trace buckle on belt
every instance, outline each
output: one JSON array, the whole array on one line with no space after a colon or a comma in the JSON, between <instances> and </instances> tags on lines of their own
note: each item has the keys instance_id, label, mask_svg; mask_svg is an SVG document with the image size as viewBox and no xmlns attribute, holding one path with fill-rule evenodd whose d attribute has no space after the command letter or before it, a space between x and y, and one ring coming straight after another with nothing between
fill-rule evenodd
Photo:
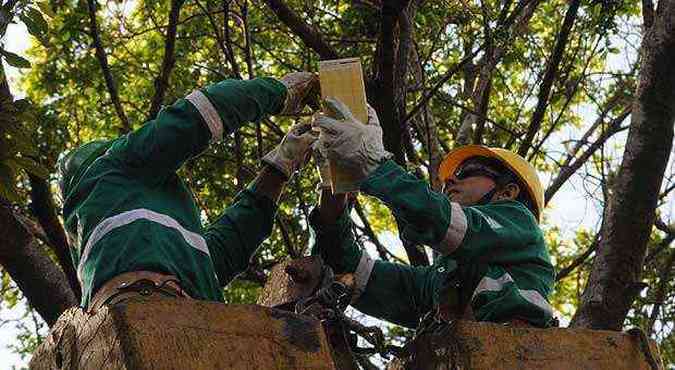
<instances>
[{"instance_id":1,"label":"buckle on belt","mask_svg":"<svg viewBox=\"0 0 675 370\"><path fill-rule=\"evenodd\" d=\"M154 281L149 279L140 279L130 283L128 282L123 282L117 286L118 293L136 292L143 296L150 296L153 292L157 292L169 295L173 297L180 297L180 292L174 287L166 285L171 282L179 284L178 280L172 279L165 280L158 284Z\"/></svg>"}]
</instances>

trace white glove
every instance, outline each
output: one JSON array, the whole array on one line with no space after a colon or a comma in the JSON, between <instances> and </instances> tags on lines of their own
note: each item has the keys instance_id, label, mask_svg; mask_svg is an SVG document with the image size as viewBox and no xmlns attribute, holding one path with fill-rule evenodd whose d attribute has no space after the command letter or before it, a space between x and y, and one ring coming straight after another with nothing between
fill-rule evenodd
<instances>
[{"instance_id":1,"label":"white glove","mask_svg":"<svg viewBox=\"0 0 675 370\"><path fill-rule=\"evenodd\" d=\"M287 92L286 98L280 115L296 115L302 111L305 105L316 106L318 109L318 101L320 93L319 79L316 74L308 72L294 72L286 75L278 81L286 86Z\"/></svg>"},{"instance_id":2,"label":"white glove","mask_svg":"<svg viewBox=\"0 0 675 370\"><path fill-rule=\"evenodd\" d=\"M325 103L330 115L322 115L315 119L313 125L318 126L321 130L319 142L326 154L338 173L345 174L344 178L334 182L333 193L344 193L358 190L360 183L368 177L383 161L393 156L383 148L382 132L376 112L372 107L368 106L368 123L364 124L356 119L346 105L337 100L328 98Z\"/></svg>"},{"instance_id":3,"label":"white glove","mask_svg":"<svg viewBox=\"0 0 675 370\"><path fill-rule=\"evenodd\" d=\"M306 161L313 143L317 140L318 135L312 128L310 123L295 124L289 131L278 146L263 157L262 161L272 166L282 172L286 177L290 179L294 172L300 169Z\"/></svg>"}]
</instances>

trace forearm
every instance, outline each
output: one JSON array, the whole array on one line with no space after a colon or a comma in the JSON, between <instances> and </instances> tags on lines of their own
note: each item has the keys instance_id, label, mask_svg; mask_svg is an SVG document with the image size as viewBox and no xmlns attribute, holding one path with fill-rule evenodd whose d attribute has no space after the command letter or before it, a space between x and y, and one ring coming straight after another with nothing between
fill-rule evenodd
<instances>
[{"instance_id":1,"label":"forearm","mask_svg":"<svg viewBox=\"0 0 675 370\"><path fill-rule=\"evenodd\" d=\"M413 176L392 161L387 161L380 165L361 185L361 192L373 196L384 202L405 225L405 229L401 231L401 236L411 242L433 246L443 241L451 221L452 207L448 199L444 195L431 190L428 183Z\"/></svg>"},{"instance_id":2,"label":"forearm","mask_svg":"<svg viewBox=\"0 0 675 370\"><path fill-rule=\"evenodd\" d=\"M267 198L276 204L279 199L284 186L287 180L283 174L269 165L265 165L260 173L254 181L254 192L259 195Z\"/></svg>"},{"instance_id":3,"label":"forearm","mask_svg":"<svg viewBox=\"0 0 675 370\"><path fill-rule=\"evenodd\" d=\"M380 261L376 261L368 279L365 290L353 304L355 308L364 313L384 320L411 328L415 328L421 316L433 307L432 293L434 288L432 284L431 267L416 267L395 263Z\"/></svg>"},{"instance_id":4,"label":"forearm","mask_svg":"<svg viewBox=\"0 0 675 370\"><path fill-rule=\"evenodd\" d=\"M236 130L243 124L247 122L256 122L270 115L276 114L282 110L286 94L286 87L280 82L272 78L258 78L251 80L226 80L206 87L201 92L208 97L208 102L206 102L204 115L209 115L209 102L223 124L223 134L226 135Z\"/></svg>"},{"instance_id":5,"label":"forearm","mask_svg":"<svg viewBox=\"0 0 675 370\"><path fill-rule=\"evenodd\" d=\"M335 197L330 194L330 190L326 190L322 195L321 206L313 210L310 216L310 224L314 234L312 250L313 255L320 255L326 264L331 267L336 274L350 273L354 276L353 295L353 300L357 299L364 291L374 264L368 253L360 248L354 234L352 221L349 216L350 211L345 194Z\"/></svg>"},{"instance_id":6,"label":"forearm","mask_svg":"<svg viewBox=\"0 0 675 370\"><path fill-rule=\"evenodd\" d=\"M328 215L329 211L325 209L321 207L316 207L310 214L310 225L313 236L311 250L312 255L320 255L327 264L338 274L345 273L355 273L363 253L359 248L354 234L352 229L352 222L349 216L350 209L346 205L340 214L334 215ZM322 203L328 199L324 197ZM328 214L322 214L325 210Z\"/></svg>"},{"instance_id":7,"label":"forearm","mask_svg":"<svg viewBox=\"0 0 675 370\"><path fill-rule=\"evenodd\" d=\"M276 206L275 202L282 186L278 178L274 172L264 169L254 182L238 194L232 205L227 208L216 221L207 228L205 237L220 283L224 286L238 274L245 270L251 257L263 241L268 238L272 230Z\"/></svg>"},{"instance_id":8,"label":"forearm","mask_svg":"<svg viewBox=\"0 0 675 370\"><path fill-rule=\"evenodd\" d=\"M170 106L160 111L156 118L148 122L138 129L123 137L110 150L118 154L129 171L141 178L146 178L151 181L161 181L165 175L172 174L188 159L195 156L205 150L210 142L217 140L237 129L246 122L259 120L268 115L278 112L283 105L286 93L286 89L282 83L270 78L263 78L247 81L227 80L190 93L185 99L180 99Z\"/></svg>"},{"instance_id":9,"label":"forearm","mask_svg":"<svg viewBox=\"0 0 675 370\"><path fill-rule=\"evenodd\" d=\"M334 224L343 213L347 205L347 194L333 194L329 188L323 188L320 195L319 218L322 224L327 225Z\"/></svg>"}]
</instances>

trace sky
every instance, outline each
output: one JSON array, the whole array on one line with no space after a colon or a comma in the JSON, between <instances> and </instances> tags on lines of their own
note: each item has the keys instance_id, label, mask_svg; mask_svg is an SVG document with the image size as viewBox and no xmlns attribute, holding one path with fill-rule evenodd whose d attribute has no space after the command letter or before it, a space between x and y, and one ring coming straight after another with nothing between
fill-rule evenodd
<instances>
[{"instance_id":1,"label":"sky","mask_svg":"<svg viewBox=\"0 0 675 370\"><path fill-rule=\"evenodd\" d=\"M577 174L570 179L555 196L546 211L550 224L560 227L563 239L570 237L580 228L597 229L597 225L600 219L600 205L593 201L588 199L581 175ZM0 327L0 369L11 369L14 365L18 368L27 365L27 360L22 360L19 355L12 352L8 347L16 339L17 331L15 323L10 323ZM12 24L9 25L4 47L5 49L23 56L30 43L25 26ZM395 234L388 232L379 236L383 244L389 248L395 254L403 256L404 252L400 241ZM23 94L17 86L17 82L21 72L17 69L4 64L15 98L22 97ZM23 306L9 310L0 303L0 321L20 318L24 311ZM555 134L548 142L557 143L579 135L569 130ZM674 207L672 200L663 210L665 211L664 219L673 221ZM614 143L625 140L626 131L612 140ZM620 68L624 61L618 59L610 62ZM377 255L374 248L368 247L369 253L373 256ZM593 118L590 113L582 113L588 116L587 122L592 122ZM564 150L559 144L553 144L557 150ZM671 154L671 162L668 168L673 169L673 159ZM550 179L543 178L544 188Z\"/></svg>"}]
</instances>

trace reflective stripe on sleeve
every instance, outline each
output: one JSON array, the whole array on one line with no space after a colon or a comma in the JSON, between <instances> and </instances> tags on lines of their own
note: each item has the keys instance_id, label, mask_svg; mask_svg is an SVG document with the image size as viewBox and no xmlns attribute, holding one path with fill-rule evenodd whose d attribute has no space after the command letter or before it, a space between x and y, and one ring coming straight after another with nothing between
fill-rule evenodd
<instances>
[{"instance_id":1,"label":"reflective stripe on sleeve","mask_svg":"<svg viewBox=\"0 0 675 370\"><path fill-rule=\"evenodd\" d=\"M205 239L199 234L187 230L174 219L170 216L146 209L133 209L105 219L98 224L92 232L84 248L81 252L81 256L77 272L80 282L84 281L82 277L85 263L90 255L92 247L106 235L110 232L117 228L142 219L157 223L169 228L173 229L179 232L185 241L192 247L204 253L210 257L210 254Z\"/></svg>"},{"instance_id":2,"label":"reflective stripe on sleeve","mask_svg":"<svg viewBox=\"0 0 675 370\"><path fill-rule=\"evenodd\" d=\"M366 251L364 250L358 265L354 274L354 290L351 301L352 303L356 301L361 295L365 290L371 273L374 266L374 260L371 259Z\"/></svg>"},{"instance_id":3,"label":"reflective stripe on sleeve","mask_svg":"<svg viewBox=\"0 0 675 370\"><path fill-rule=\"evenodd\" d=\"M486 276L480 281L475 290L472 297L472 301L478 294L489 291L494 292L503 290L506 284L512 283L516 284L512 277L508 273L504 273L501 277L494 279ZM550 315L553 315L553 309L545 298L536 290L524 290L518 289L517 291L522 298L528 302L538 307Z\"/></svg>"},{"instance_id":4,"label":"reflective stripe on sleeve","mask_svg":"<svg viewBox=\"0 0 675 370\"><path fill-rule=\"evenodd\" d=\"M192 103L199 112L211 131L212 137L212 141L222 139L223 131L223 123L215 108L204 93L198 90L195 90L185 98Z\"/></svg>"},{"instance_id":5,"label":"reflective stripe on sleeve","mask_svg":"<svg viewBox=\"0 0 675 370\"><path fill-rule=\"evenodd\" d=\"M450 225L449 225L444 238L440 243L432 247L437 251L443 255L449 254L455 251L460 245L463 240L467 230L467 219L461 206L455 202L450 202L451 206L451 210Z\"/></svg>"}]
</instances>

